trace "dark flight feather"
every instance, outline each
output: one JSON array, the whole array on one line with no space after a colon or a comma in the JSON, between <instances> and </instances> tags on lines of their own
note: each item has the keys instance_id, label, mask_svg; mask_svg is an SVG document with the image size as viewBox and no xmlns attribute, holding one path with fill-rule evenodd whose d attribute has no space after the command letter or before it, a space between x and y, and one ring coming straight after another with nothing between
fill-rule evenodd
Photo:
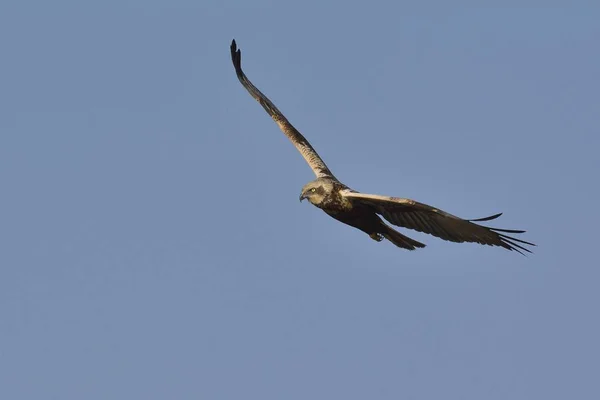
<instances>
[{"instance_id":1,"label":"dark flight feather","mask_svg":"<svg viewBox=\"0 0 600 400\"><path fill-rule=\"evenodd\" d=\"M370 206L379 214L392 224L432 235L445 240L459 243L464 242L472 242L487 245L504 247L509 250L514 250L522 254L521 250L531 253L530 250L517 243L521 243L526 245L535 246L535 244L503 234L498 232L517 233L524 233L524 231L492 228L473 223L472 221L487 221L498 217L502 214L497 214L489 217L472 220L465 220L431 206L408 199L359 193L351 191L347 191L342 195L354 202Z\"/></svg>"}]
</instances>

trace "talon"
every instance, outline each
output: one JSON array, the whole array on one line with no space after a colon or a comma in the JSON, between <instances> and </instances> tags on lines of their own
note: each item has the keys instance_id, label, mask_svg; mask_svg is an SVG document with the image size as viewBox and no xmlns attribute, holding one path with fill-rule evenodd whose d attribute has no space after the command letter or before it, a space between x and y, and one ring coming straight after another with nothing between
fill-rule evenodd
<instances>
[{"instance_id":1,"label":"talon","mask_svg":"<svg viewBox=\"0 0 600 400\"><path fill-rule=\"evenodd\" d=\"M378 242L382 241L384 237L381 234L377 233L372 233L368 235L371 237L370 238Z\"/></svg>"}]
</instances>

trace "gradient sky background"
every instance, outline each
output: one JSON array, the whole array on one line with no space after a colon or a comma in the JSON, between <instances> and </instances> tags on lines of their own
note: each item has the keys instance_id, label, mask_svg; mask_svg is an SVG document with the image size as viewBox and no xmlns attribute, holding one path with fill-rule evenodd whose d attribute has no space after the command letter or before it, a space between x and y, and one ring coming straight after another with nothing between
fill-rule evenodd
<instances>
[{"instance_id":1,"label":"gradient sky background","mask_svg":"<svg viewBox=\"0 0 600 400\"><path fill-rule=\"evenodd\" d=\"M423 3L375 2L176 1L2 2L0 9L0 208L0 399L600 399L598 224L600 156L600 8L461 8L442 1ZM522 238L540 244L529 258L497 248L449 243L411 231L411 236L428 244L426 249L408 253L341 224L306 203L298 204L299 189L314 176L295 149L236 80L228 47L234 36L242 50L245 72L311 141L338 177L359 191L415 198L468 219L505 212L494 226L529 230Z\"/></svg>"}]
</instances>

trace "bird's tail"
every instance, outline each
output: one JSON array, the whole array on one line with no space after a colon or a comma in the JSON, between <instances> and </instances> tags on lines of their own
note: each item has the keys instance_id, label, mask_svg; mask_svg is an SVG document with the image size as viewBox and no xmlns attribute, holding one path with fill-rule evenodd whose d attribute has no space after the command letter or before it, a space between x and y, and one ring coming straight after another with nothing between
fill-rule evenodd
<instances>
[{"instance_id":1,"label":"bird's tail","mask_svg":"<svg viewBox=\"0 0 600 400\"><path fill-rule=\"evenodd\" d=\"M389 226L385 224L382 224L386 227L386 231L382 233L384 237L397 246L404 249L413 250L417 248L424 248L425 244L421 243L406 236L400 233Z\"/></svg>"}]
</instances>

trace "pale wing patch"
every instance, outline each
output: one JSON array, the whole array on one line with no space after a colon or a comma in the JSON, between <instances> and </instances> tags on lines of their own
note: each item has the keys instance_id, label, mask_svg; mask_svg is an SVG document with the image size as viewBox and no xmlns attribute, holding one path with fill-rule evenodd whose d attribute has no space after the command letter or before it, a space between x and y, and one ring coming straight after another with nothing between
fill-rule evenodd
<instances>
[{"instance_id":1,"label":"pale wing patch","mask_svg":"<svg viewBox=\"0 0 600 400\"><path fill-rule=\"evenodd\" d=\"M286 120L282 121L280 117L274 115L273 119L282 131L290 140L311 168L317 177L317 178L328 177L334 177L324 162L304 137Z\"/></svg>"},{"instance_id":2,"label":"pale wing patch","mask_svg":"<svg viewBox=\"0 0 600 400\"><path fill-rule=\"evenodd\" d=\"M366 194L354 191L349 190L345 190L341 192L345 196L350 198L365 199L377 200L384 201L389 201L401 204L411 205L416 203L414 200L403 198L387 196L372 194Z\"/></svg>"},{"instance_id":3,"label":"pale wing patch","mask_svg":"<svg viewBox=\"0 0 600 400\"><path fill-rule=\"evenodd\" d=\"M342 193L343 196L350 198L368 200L385 203L387 202L409 207L413 206L417 209L425 210L445 216L459 219L461 219L453 215L438 209L411 199L388 196L373 194L367 194L349 190Z\"/></svg>"}]
</instances>

